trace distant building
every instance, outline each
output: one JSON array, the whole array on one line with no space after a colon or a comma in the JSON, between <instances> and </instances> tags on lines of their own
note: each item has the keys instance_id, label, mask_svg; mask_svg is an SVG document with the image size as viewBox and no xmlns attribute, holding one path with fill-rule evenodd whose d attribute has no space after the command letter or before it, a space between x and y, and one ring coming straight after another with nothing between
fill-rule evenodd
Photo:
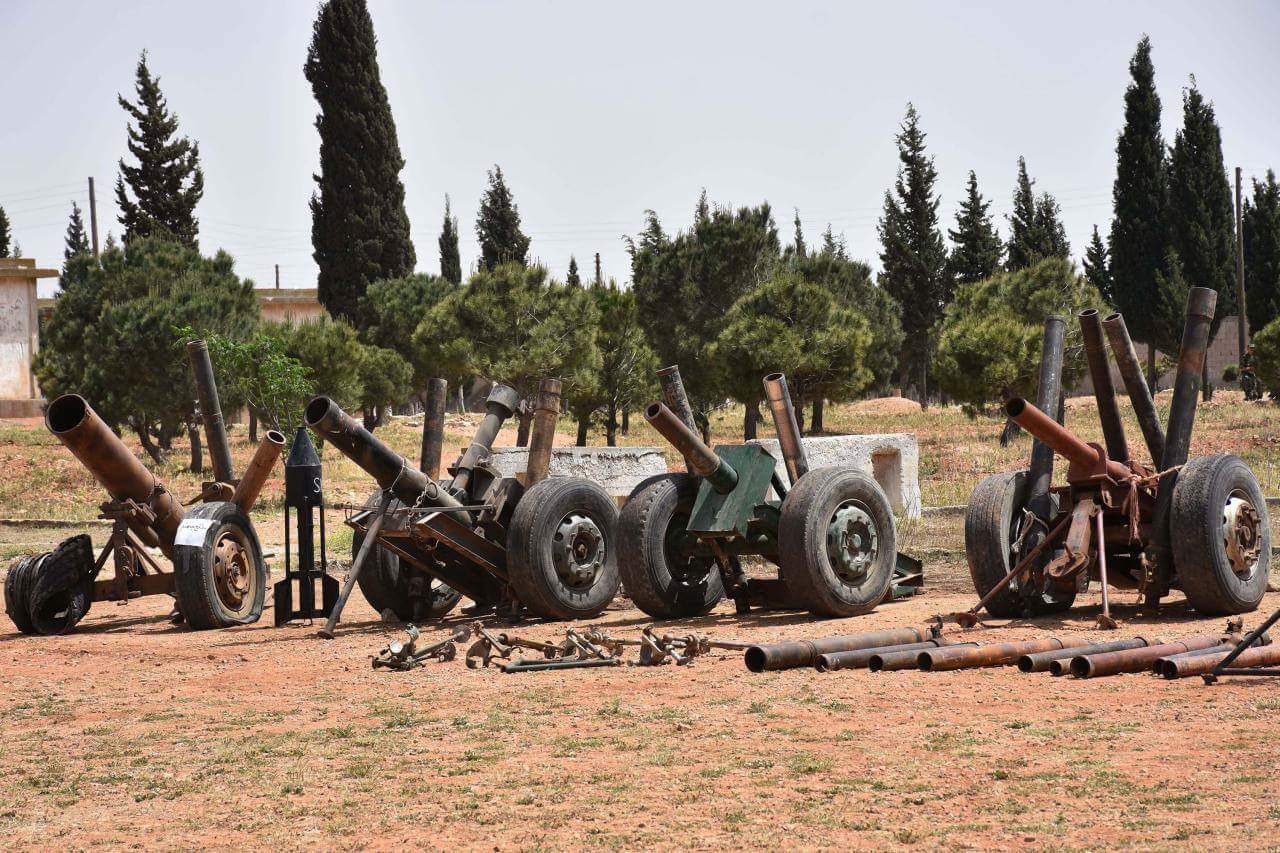
<instances>
[{"instance_id":1,"label":"distant building","mask_svg":"<svg viewBox=\"0 0 1280 853\"><path fill-rule=\"evenodd\" d=\"M1239 361L1237 334L1237 318L1233 315L1226 318L1221 324L1217 335L1210 345L1207 355L1209 381L1216 387L1237 387L1239 383L1224 383L1221 378L1226 365L1237 365ZM1177 353L1167 357L1168 369L1161 373L1159 386L1162 391L1172 387L1176 371ZM1068 391L1067 396L1092 396L1093 384L1087 373L1078 385ZM1113 383L1118 393L1124 394L1124 384L1112 358L1111 367ZM1135 349L1140 363L1146 368L1148 350L1147 345L1135 342ZM1157 363L1164 354L1157 351Z\"/></svg>"}]
</instances>

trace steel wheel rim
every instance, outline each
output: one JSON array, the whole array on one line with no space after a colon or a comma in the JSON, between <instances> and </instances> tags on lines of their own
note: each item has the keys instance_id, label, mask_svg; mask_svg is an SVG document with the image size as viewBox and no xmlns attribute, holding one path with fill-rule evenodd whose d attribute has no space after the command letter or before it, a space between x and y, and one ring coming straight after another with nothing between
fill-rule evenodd
<instances>
[{"instance_id":1,"label":"steel wheel rim","mask_svg":"<svg viewBox=\"0 0 1280 853\"><path fill-rule=\"evenodd\" d=\"M866 580L878 558L880 540L877 526L868 509L860 501L848 500L839 505L832 514L827 526L826 537L827 554L835 575L846 584L857 586Z\"/></svg>"},{"instance_id":2,"label":"steel wheel rim","mask_svg":"<svg viewBox=\"0 0 1280 853\"><path fill-rule=\"evenodd\" d=\"M558 524L552 540L552 551L553 561L557 574L565 585L573 589L583 589L591 586L602 569L606 555L605 537L594 519L580 513L568 513Z\"/></svg>"},{"instance_id":3,"label":"steel wheel rim","mask_svg":"<svg viewBox=\"0 0 1280 853\"><path fill-rule=\"evenodd\" d=\"M1222 534L1226 557L1234 573L1243 580L1248 581L1256 571L1260 555L1262 535L1261 517L1247 494L1240 490L1235 490L1228 497L1223 508Z\"/></svg>"},{"instance_id":4,"label":"steel wheel rim","mask_svg":"<svg viewBox=\"0 0 1280 853\"><path fill-rule=\"evenodd\" d=\"M213 561L212 571L215 590L220 602L231 611L239 611L245 607L247 601L252 601L257 580L251 548L246 536L238 528L228 527L220 531L212 551Z\"/></svg>"}]
</instances>

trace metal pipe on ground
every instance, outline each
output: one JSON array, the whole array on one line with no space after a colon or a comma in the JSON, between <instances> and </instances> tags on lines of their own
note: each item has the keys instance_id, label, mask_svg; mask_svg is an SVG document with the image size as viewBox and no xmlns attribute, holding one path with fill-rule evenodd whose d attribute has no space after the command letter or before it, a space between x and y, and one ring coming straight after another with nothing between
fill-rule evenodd
<instances>
[{"instance_id":1,"label":"metal pipe on ground","mask_svg":"<svg viewBox=\"0 0 1280 853\"><path fill-rule=\"evenodd\" d=\"M424 404L424 415L419 470L432 480L439 480L443 451L444 427L448 386L447 380L440 378L432 378L428 382Z\"/></svg>"},{"instance_id":2,"label":"metal pipe on ground","mask_svg":"<svg viewBox=\"0 0 1280 853\"><path fill-rule=\"evenodd\" d=\"M1086 359L1092 383L1108 456L1118 462L1129 462L1129 453L1120 411L1118 406L1103 334L1099 312L1093 308L1080 312L1079 317Z\"/></svg>"},{"instance_id":3,"label":"metal pipe on ground","mask_svg":"<svg viewBox=\"0 0 1280 853\"><path fill-rule=\"evenodd\" d=\"M826 672L867 667L872 656L894 652L916 651L947 645L946 641L938 639L876 648L825 653L817 655L814 662L814 668L819 672Z\"/></svg>"},{"instance_id":4,"label":"metal pipe on ground","mask_svg":"<svg viewBox=\"0 0 1280 853\"><path fill-rule=\"evenodd\" d=\"M1213 647L1222 643L1222 637L1215 635L1201 635L1178 641L1121 651L1082 655L1071 658L1070 673L1077 678L1089 678L1110 676L1115 674L1148 671L1157 659L1174 654Z\"/></svg>"},{"instance_id":5,"label":"metal pipe on ground","mask_svg":"<svg viewBox=\"0 0 1280 853\"><path fill-rule=\"evenodd\" d=\"M231 500L247 515L253 508L285 445L285 436L280 431L268 430L259 444L244 473L236 487Z\"/></svg>"},{"instance_id":6,"label":"metal pipe on ground","mask_svg":"<svg viewBox=\"0 0 1280 853\"><path fill-rule=\"evenodd\" d=\"M1005 409L1007 416L1073 464L1088 470L1097 467L1099 460L1098 452L1046 414L1022 398L1012 398L1005 403ZM1114 478L1123 479L1130 477L1132 473L1128 467L1109 459L1105 470Z\"/></svg>"},{"instance_id":7,"label":"metal pipe on ground","mask_svg":"<svg viewBox=\"0 0 1280 853\"><path fill-rule=\"evenodd\" d=\"M1061 382L1066 320L1059 316L1048 316L1045 321L1036 405L1043 412L1056 412L1062 392ZM1035 438L1032 446L1029 463L1027 508L1043 522L1048 523L1052 514L1052 505L1049 496L1052 479L1054 459L1054 449Z\"/></svg>"},{"instance_id":8,"label":"metal pipe on ground","mask_svg":"<svg viewBox=\"0 0 1280 853\"><path fill-rule=\"evenodd\" d=\"M172 557L174 538L185 513L180 503L125 445L97 414L83 397L72 393L57 398L47 407L45 419L47 427L93 475L99 484L117 501L132 500L151 509L156 515L154 524L149 526L135 520L129 526L146 544L158 546L167 557Z\"/></svg>"},{"instance_id":9,"label":"metal pipe on ground","mask_svg":"<svg viewBox=\"0 0 1280 853\"><path fill-rule=\"evenodd\" d=\"M493 387L486 401L486 414L478 428L470 445L458 463L457 472L449 486L449 491L455 495L466 493L474 469L484 458L490 455L494 441L503 424L514 414L520 401L520 394L508 386L498 384Z\"/></svg>"},{"instance_id":10,"label":"metal pipe on ground","mask_svg":"<svg viewBox=\"0 0 1280 853\"><path fill-rule=\"evenodd\" d=\"M1154 661L1150 669L1153 674L1176 679L1176 675L1170 676L1165 674L1167 669L1176 673L1179 664L1206 656L1215 657L1219 660L1235 647L1235 643L1221 643L1211 647L1165 656ZM1209 669L1213 668L1211 663Z\"/></svg>"},{"instance_id":11,"label":"metal pipe on ground","mask_svg":"<svg viewBox=\"0 0 1280 853\"><path fill-rule=\"evenodd\" d=\"M1153 466L1159 465L1164 453L1165 437L1148 383L1122 315L1115 312L1102 321L1114 357L1144 438Z\"/></svg>"},{"instance_id":12,"label":"metal pipe on ground","mask_svg":"<svg viewBox=\"0 0 1280 853\"><path fill-rule=\"evenodd\" d=\"M1096 644L1083 647L1071 647L1022 655L1017 660L1017 665L1020 671L1027 673L1050 671L1052 664L1056 661L1066 660L1079 655L1128 650L1134 648L1146 647L1151 641L1141 637Z\"/></svg>"},{"instance_id":13,"label":"metal pipe on ground","mask_svg":"<svg viewBox=\"0 0 1280 853\"><path fill-rule=\"evenodd\" d=\"M529 444L525 476L525 487L531 486L546 478L549 474L555 429L560 410L561 390L562 385L559 379L541 379L536 400L533 424Z\"/></svg>"},{"instance_id":14,"label":"metal pipe on ground","mask_svg":"<svg viewBox=\"0 0 1280 853\"><path fill-rule=\"evenodd\" d=\"M794 487L801 477L809 471L809 464L784 373L773 373L764 377L763 382L767 402L773 418L779 443L791 486Z\"/></svg>"},{"instance_id":15,"label":"metal pipe on ground","mask_svg":"<svg viewBox=\"0 0 1280 853\"><path fill-rule=\"evenodd\" d=\"M736 486L738 478L737 472L702 441L700 437L662 403L652 403L645 411L645 419L676 448L690 465L692 472L706 479L718 493L727 494Z\"/></svg>"},{"instance_id":16,"label":"metal pipe on ground","mask_svg":"<svg viewBox=\"0 0 1280 853\"><path fill-rule=\"evenodd\" d=\"M1210 673L1216 666L1230 654L1230 650L1191 658L1182 658L1159 673L1166 679L1175 679ZM1232 668L1241 668L1264 667L1280 664L1280 645L1268 645L1249 648L1239 654L1231 664Z\"/></svg>"},{"instance_id":17,"label":"metal pipe on ground","mask_svg":"<svg viewBox=\"0 0 1280 853\"><path fill-rule=\"evenodd\" d=\"M883 672L919 669L920 655L920 650L905 649L900 651L890 651L886 649L875 649L868 660L867 668L873 672ZM948 644L946 648L976 648L978 644L974 642Z\"/></svg>"},{"instance_id":18,"label":"metal pipe on ground","mask_svg":"<svg viewBox=\"0 0 1280 853\"><path fill-rule=\"evenodd\" d=\"M878 649L882 647L922 642L935 636L933 627L925 626L920 628L906 627L859 634L827 637L813 640L793 641L774 644L758 644L750 646L744 653L744 663L749 670L755 672L772 671L813 666L816 658L819 654L866 649Z\"/></svg>"},{"instance_id":19,"label":"metal pipe on ground","mask_svg":"<svg viewBox=\"0 0 1280 853\"><path fill-rule=\"evenodd\" d=\"M949 671L967 668L976 668L1007 665L1014 662L1022 655L1066 648L1066 643L1058 638L1051 637L1027 641L984 645L971 648L957 648L951 647L933 650L924 650L918 654L919 669L923 671Z\"/></svg>"},{"instance_id":20,"label":"metal pipe on ground","mask_svg":"<svg viewBox=\"0 0 1280 853\"><path fill-rule=\"evenodd\" d=\"M224 483L233 483L234 475L229 443L217 388L215 374L206 342L200 339L189 341L186 346L201 409L201 418L215 480Z\"/></svg>"}]
</instances>

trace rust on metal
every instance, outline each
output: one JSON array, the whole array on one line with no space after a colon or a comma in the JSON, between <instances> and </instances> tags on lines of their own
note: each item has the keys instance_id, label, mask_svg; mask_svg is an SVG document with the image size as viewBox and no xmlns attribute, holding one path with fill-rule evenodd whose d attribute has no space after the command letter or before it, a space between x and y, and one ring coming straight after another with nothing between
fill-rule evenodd
<instances>
[{"instance_id":1,"label":"rust on metal","mask_svg":"<svg viewBox=\"0 0 1280 853\"><path fill-rule=\"evenodd\" d=\"M1222 643L1223 638L1218 635L1201 635L1179 641L1120 651L1080 655L1071 659L1070 667L1072 675L1078 678L1102 677L1123 673L1148 671L1159 658L1184 652L1213 647Z\"/></svg>"},{"instance_id":2,"label":"rust on metal","mask_svg":"<svg viewBox=\"0 0 1280 853\"><path fill-rule=\"evenodd\" d=\"M244 473L236 487L231 499L246 515L251 511L260 493L272 471L285 445L285 436L280 431L268 430L259 444Z\"/></svg>"},{"instance_id":3,"label":"rust on metal","mask_svg":"<svg viewBox=\"0 0 1280 853\"><path fill-rule=\"evenodd\" d=\"M934 650L924 650L918 653L918 668L923 671L948 671L960 669L1008 665L1015 662L1023 655L1066 648L1068 644L1059 638L1051 637L1027 641L984 645L971 648L948 647Z\"/></svg>"},{"instance_id":4,"label":"rust on metal","mask_svg":"<svg viewBox=\"0 0 1280 853\"><path fill-rule=\"evenodd\" d=\"M1005 410L1008 417L1067 460L1075 471L1086 477L1091 476L1108 475L1116 479L1127 479L1133 474L1127 466L1108 459L1101 447L1083 442L1071 432L1024 399L1013 398L1005 403ZM1073 472L1068 471L1068 479L1073 478Z\"/></svg>"},{"instance_id":5,"label":"rust on metal","mask_svg":"<svg viewBox=\"0 0 1280 853\"><path fill-rule=\"evenodd\" d=\"M497 384L493 387L486 401L486 414L479 425L471 443L457 464L455 474L449 486L449 491L455 495L463 494L467 492L476 467L491 454L494 441L503 424L514 414L520 402L520 394L506 385Z\"/></svg>"},{"instance_id":6,"label":"rust on metal","mask_svg":"<svg viewBox=\"0 0 1280 853\"><path fill-rule=\"evenodd\" d=\"M1148 639L1139 637L1129 639L1093 644L1083 647L1071 647L1022 655L1016 660L1019 670L1026 673L1052 671L1052 664L1059 661L1066 661L1075 656L1125 650L1143 647L1152 644Z\"/></svg>"},{"instance_id":7,"label":"rust on metal","mask_svg":"<svg viewBox=\"0 0 1280 853\"><path fill-rule=\"evenodd\" d=\"M668 408L664 404L654 402L645 410L645 419L676 448L686 460L694 473L708 480L718 493L725 494L733 490L738 478L737 472L725 462Z\"/></svg>"},{"instance_id":8,"label":"rust on metal","mask_svg":"<svg viewBox=\"0 0 1280 853\"><path fill-rule=\"evenodd\" d=\"M1212 672L1220 663L1228 658L1235 646L1233 645L1224 650L1206 655L1188 658L1180 658L1170 662L1158 673L1167 679L1176 679L1196 675L1206 675ZM1280 665L1280 645L1266 645L1248 648L1238 654L1231 663L1228 674L1243 674L1234 670ZM1264 674L1274 675L1278 673L1273 671Z\"/></svg>"},{"instance_id":9,"label":"rust on metal","mask_svg":"<svg viewBox=\"0 0 1280 853\"><path fill-rule=\"evenodd\" d=\"M1091 307L1078 315L1081 328L1087 364L1094 389L1094 393L1109 458L1121 463L1129 461L1129 453L1120 412L1117 401L1103 335L1099 312Z\"/></svg>"},{"instance_id":10,"label":"rust on metal","mask_svg":"<svg viewBox=\"0 0 1280 853\"><path fill-rule=\"evenodd\" d=\"M1122 315L1115 312L1102 322L1131 404L1143 435L1153 466L1158 466L1164 454L1165 437L1148 383Z\"/></svg>"},{"instance_id":11,"label":"rust on metal","mask_svg":"<svg viewBox=\"0 0 1280 853\"><path fill-rule=\"evenodd\" d=\"M872 657L878 654L913 651L918 652L925 649L946 645L946 641L938 639L875 648L823 653L816 656L813 667L819 672L826 672L858 668L867 668Z\"/></svg>"},{"instance_id":12,"label":"rust on metal","mask_svg":"<svg viewBox=\"0 0 1280 853\"><path fill-rule=\"evenodd\" d=\"M562 384L560 380L547 378L540 381L538 393L536 397L534 418L529 442L525 478L525 486L531 486L546 478L549 474L555 430L560 410Z\"/></svg>"},{"instance_id":13,"label":"rust on metal","mask_svg":"<svg viewBox=\"0 0 1280 853\"><path fill-rule=\"evenodd\" d=\"M920 650L904 649L900 651L891 651L887 649L875 649L868 659L867 668L873 672L884 672L919 669ZM978 646L976 642L947 644L946 648L974 648Z\"/></svg>"},{"instance_id":14,"label":"rust on metal","mask_svg":"<svg viewBox=\"0 0 1280 853\"><path fill-rule=\"evenodd\" d=\"M775 429L790 482L793 487L810 468L802 440L795 411L784 373L771 373L763 378L763 383L766 397L775 425Z\"/></svg>"},{"instance_id":15,"label":"rust on metal","mask_svg":"<svg viewBox=\"0 0 1280 853\"><path fill-rule=\"evenodd\" d=\"M424 405L424 416L419 469L431 480L439 480L443 451L443 445L448 383L443 378L431 378L428 383Z\"/></svg>"},{"instance_id":16,"label":"rust on metal","mask_svg":"<svg viewBox=\"0 0 1280 853\"><path fill-rule=\"evenodd\" d=\"M908 627L856 634L827 637L812 640L794 641L772 644L759 644L750 646L744 653L744 662L747 668L754 672L770 671L813 666L817 656L821 654L874 648L920 642L937 636L936 626L925 626L920 628Z\"/></svg>"},{"instance_id":17,"label":"rust on metal","mask_svg":"<svg viewBox=\"0 0 1280 853\"><path fill-rule=\"evenodd\" d=\"M191 365L200 407L200 413L215 480L224 483L232 483L234 475L229 443L217 388L215 374L206 342L202 340L192 340L187 343L186 348Z\"/></svg>"}]
</instances>

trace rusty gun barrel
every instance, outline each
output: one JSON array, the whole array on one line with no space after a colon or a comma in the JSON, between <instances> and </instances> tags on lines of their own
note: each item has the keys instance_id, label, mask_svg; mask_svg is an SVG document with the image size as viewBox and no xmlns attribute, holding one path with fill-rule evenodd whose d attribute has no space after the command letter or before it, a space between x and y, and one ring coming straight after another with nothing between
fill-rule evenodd
<instances>
[{"instance_id":1,"label":"rusty gun barrel","mask_svg":"<svg viewBox=\"0 0 1280 853\"><path fill-rule=\"evenodd\" d=\"M491 391L486 401L486 414L479 425L470 445L457 464L457 471L448 489L454 494L462 494L467 491L475 467L491 453L494 441L503 424L514 414L520 401L520 394L508 385L496 384Z\"/></svg>"},{"instance_id":2,"label":"rusty gun barrel","mask_svg":"<svg viewBox=\"0 0 1280 853\"><path fill-rule=\"evenodd\" d=\"M1122 463L1130 459L1121 416L1117 401L1108 357L1104 341L1099 311L1091 308L1081 312L1078 316L1081 328L1087 364L1092 382L1101 425L1109 458Z\"/></svg>"},{"instance_id":3,"label":"rusty gun barrel","mask_svg":"<svg viewBox=\"0 0 1280 853\"><path fill-rule=\"evenodd\" d=\"M431 378L428 383L426 398L424 402L424 417L419 469L431 480L439 479L443 448L444 424L448 383L443 378Z\"/></svg>"},{"instance_id":4,"label":"rusty gun barrel","mask_svg":"<svg viewBox=\"0 0 1280 853\"><path fill-rule=\"evenodd\" d=\"M754 672L770 671L813 666L818 655L827 653L867 649L879 649L883 647L922 642L935 636L934 630L928 626L919 628L909 627L850 635L842 635L809 640L751 645L744 653L744 661L747 668Z\"/></svg>"},{"instance_id":5,"label":"rusty gun barrel","mask_svg":"<svg viewBox=\"0 0 1280 853\"><path fill-rule=\"evenodd\" d=\"M871 654L868 659L867 668L873 672L886 672L918 669L920 660L920 649L909 649L905 645L896 650L892 647L871 650ZM977 646L976 642L942 644L949 648L973 648Z\"/></svg>"},{"instance_id":6,"label":"rusty gun barrel","mask_svg":"<svg viewBox=\"0 0 1280 853\"><path fill-rule=\"evenodd\" d=\"M1214 635L1201 635L1180 641L1160 644L1134 649L1096 654L1079 655L1071 659L1070 668L1073 676L1079 678L1106 677L1114 674L1146 671L1150 670L1156 659L1193 650L1210 648L1222 643L1222 637Z\"/></svg>"},{"instance_id":7,"label":"rusty gun barrel","mask_svg":"<svg viewBox=\"0 0 1280 853\"><path fill-rule=\"evenodd\" d=\"M1154 466L1159 465L1164 453L1165 436L1156 411L1153 397L1126 326L1122 315L1115 312L1102 321L1113 354Z\"/></svg>"},{"instance_id":8,"label":"rusty gun barrel","mask_svg":"<svg viewBox=\"0 0 1280 853\"><path fill-rule=\"evenodd\" d=\"M97 414L83 397L72 393L56 398L46 410L46 426L89 471L114 500L132 500L151 509L155 514L155 522L149 526L136 519L129 526L146 544L158 546L166 556L171 556L176 531L185 514L180 503L125 445Z\"/></svg>"},{"instance_id":9,"label":"rusty gun barrel","mask_svg":"<svg viewBox=\"0 0 1280 853\"><path fill-rule=\"evenodd\" d=\"M1029 641L991 644L969 648L958 648L950 647L933 650L925 650L919 653L919 669L923 671L948 671L966 668L974 668L1007 665L1014 662L1024 654L1063 649L1068 644L1060 639L1051 637Z\"/></svg>"},{"instance_id":10,"label":"rusty gun barrel","mask_svg":"<svg viewBox=\"0 0 1280 853\"><path fill-rule=\"evenodd\" d=\"M874 655L898 652L916 652L948 644L940 638L925 641L875 648L823 653L815 656L814 667L818 672L826 672L868 667L871 659Z\"/></svg>"},{"instance_id":11,"label":"rusty gun barrel","mask_svg":"<svg viewBox=\"0 0 1280 853\"><path fill-rule=\"evenodd\" d=\"M1099 463L1099 451L1082 441L1060 424L1022 398L1012 398L1005 403L1005 410L1010 419L1065 458L1073 465L1077 465L1086 470L1094 469ZM1108 460L1107 471L1111 476L1122 479L1132 474L1128 467L1112 460Z\"/></svg>"},{"instance_id":12,"label":"rusty gun barrel","mask_svg":"<svg viewBox=\"0 0 1280 853\"><path fill-rule=\"evenodd\" d=\"M323 438L331 442L341 452L377 481L381 488L392 491L401 502L410 505L419 504L438 507L456 507L462 504L364 428L362 424L348 415L332 400L326 397L315 397L305 408L304 417L309 427Z\"/></svg>"},{"instance_id":13,"label":"rusty gun barrel","mask_svg":"<svg viewBox=\"0 0 1280 853\"><path fill-rule=\"evenodd\" d=\"M702 441L700 437L662 403L653 403L645 411L645 419L676 448L686 460L694 473L708 480L718 493L727 494L736 486L738 478L737 472Z\"/></svg>"},{"instance_id":14,"label":"rusty gun barrel","mask_svg":"<svg viewBox=\"0 0 1280 853\"><path fill-rule=\"evenodd\" d=\"M1086 655L1144 647L1152 643L1145 638L1136 637L1134 638L1090 645L1082 647L1074 646L1046 651L1025 654L1017 659L1017 665L1020 671L1027 673L1052 671L1052 666L1055 662L1069 659L1079 655ZM1053 674L1061 674L1066 670L1061 670Z\"/></svg>"},{"instance_id":15,"label":"rusty gun barrel","mask_svg":"<svg viewBox=\"0 0 1280 853\"><path fill-rule=\"evenodd\" d=\"M188 342L186 348L191 365L201 411L201 417L215 480L224 483L232 483L234 475L228 439L220 403L213 366L205 340L196 339Z\"/></svg>"},{"instance_id":16,"label":"rusty gun barrel","mask_svg":"<svg viewBox=\"0 0 1280 853\"><path fill-rule=\"evenodd\" d=\"M560 380L547 378L540 381L539 390L536 398L534 420L528 448L525 483L526 487L531 486L544 479L549 475L556 423L559 416L562 384Z\"/></svg>"},{"instance_id":17,"label":"rusty gun barrel","mask_svg":"<svg viewBox=\"0 0 1280 853\"><path fill-rule=\"evenodd\" d=\"M1202 675L1212 672L1221 661L1225 660L1235 646L1233 645L1224 650L1188 657L1181 656L1165 659L1163 668L1157 669L1157 673L1168 679L1176 679L1196 675ZM1251 647L1240 653L1229 665L1233 668L1269 667L1280 663L1280 646L1273 645Z\"/></svg>"},{"instance_id":18,"label":"rusty gun barrel","mask_svg":"<svg viewBox=\"0 0 1280 853\"><path fill-rule=\"evenodd\" d=\"M285 444L285 437L280 431L268 430L259 444L232 496L232 500L246 515L251 511Z\"/></svg>"},{"instance_id":19,"label":"rusty gun barrel","mask_svg":"<svg viewBox=\"0 0 1280 853\"><path fill-rule=\"evenodd\" d=\"M794 407L791 400L785 375L779 372L770 374L764 377L763 382L767 401L775 424L775 429L790 482L793 487L809 469L809 465L801 437Z\"/></svg>"},{"instance_id":20,"label":"rusty gun barrel","mask_svg":"<svg viewBox=\"0 0 1280 853\"><path fill-rule=\"evenodd\" d=\"M1036 404L1043 412L1057 412L1062 395L1062 370L1066 322L1062 316L1050 315L1045 320ZM1029 461L1027 507L1042 521L1047 523L1053 514L1052 503L1049 495L1052 482L1054 453L1052 448L1037 439L1033 443Z\"/></svg>"}]
</instances>

